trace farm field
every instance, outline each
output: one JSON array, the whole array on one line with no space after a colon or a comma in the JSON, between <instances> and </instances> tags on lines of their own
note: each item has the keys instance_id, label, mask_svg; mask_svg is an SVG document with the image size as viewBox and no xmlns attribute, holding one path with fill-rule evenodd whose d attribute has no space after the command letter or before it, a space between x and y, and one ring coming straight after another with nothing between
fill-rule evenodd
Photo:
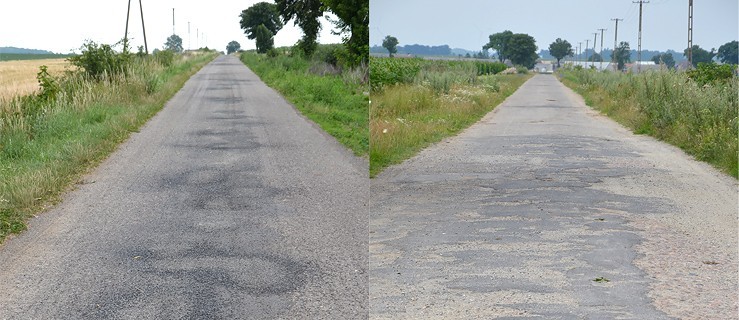
<instances>
[{"instance_id":1,"label":"farm field","mask_svg":"<svg viewBox=\"0 0 739 320\"><path fill-rule=\"evenodd\" d=\"M370 111L370 175L375 176L388 166L399 163L413 156L421 150L446 137L454 135L476 122L493 109L531 77L527 74L499 74L507 68L504 64L493 62L467 61L435 61L419 59L371 58L370 69L370 81L372 88Z\"/></svg>"},{"instance_id":2,"label":"farm field","mask_svg":"<svg viewBox=\"0 0 739 320\"><path fill-rule=\"evenodd\" d=\"M61 74L67 68L72 68L66 58L58 58L57 59L23 60L0 61L0 100L12 98L14 96L31 94L37 91L39 87L36 77L40 66L47 65L49 74L56 75Z\"/></svg>"}]
</instances>

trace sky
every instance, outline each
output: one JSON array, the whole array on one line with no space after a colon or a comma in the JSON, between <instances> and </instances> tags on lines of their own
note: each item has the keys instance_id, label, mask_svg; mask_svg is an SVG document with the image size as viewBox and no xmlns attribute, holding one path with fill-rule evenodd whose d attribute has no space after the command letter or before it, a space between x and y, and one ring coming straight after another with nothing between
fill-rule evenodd
<instances>
[{"instance_id":1,"label":"sky","mask_svg":"<svg viewBox=\"0 0 739 320\"><path fill-rule=\"evenodd\" d=\"M628 0L405 0L370 0L370 45L380 45L387 34L398 38L399 44L448 45L453 48L460 48L477 51L488 42L489 35L506 30L533 36L539 49L548 49L549 44L560 38L569 42L576 48L581 41L583 48L589 38L588 48L592 48L594 33L598 33L598 41L596 49L600 51L600 28L605 28L603 48L613 48L615 23L614 18L625 19L618 24L618 41L628 41L632 50L637 48L639 16L639 5ZM687 47L688 0L653 0L643 4L642 50L657 50L664 51L671 49L681 52ZM705 49L718 48L726 42L739 39L739 0L695 0L693 11L693 43Z\"/></svg>"},{"instance_id":2,"label":"sky","mask_svg":"<svg viewBox=\"0 0 739 320\"><path fill-rule=\"evenodd\" d=\"M17 1L1 0L0 5L0 47L7 46L35 49L47 50L57 53L69 53L73 50L78 50L85 40L89 39L98 42L112 44L122 39L125 32L127 0L29 0ZM175 33L183 39L184 49L202 47L206 46L224 51L228 42L235 40L240 43L242 49L255 49L255 41L247 39L239 25L241 11L260 1L256 0L211 0L207 1L183 0L142 0L147 42L150 51L162 48L166 40L172 33L172 9L175 8ZM144 43L139 6L139 1L133 0L131 4L131 13L129 25L129 38L133 49ZM302 37L302 31L290 21L275 35L275 46L291 46ZM341 37L330 33L334 25L322 18L323 27L319 37L319 43L341 43ZM188 21L190 25L190 32L188 37Z\"/></svg>"}]
</instances>

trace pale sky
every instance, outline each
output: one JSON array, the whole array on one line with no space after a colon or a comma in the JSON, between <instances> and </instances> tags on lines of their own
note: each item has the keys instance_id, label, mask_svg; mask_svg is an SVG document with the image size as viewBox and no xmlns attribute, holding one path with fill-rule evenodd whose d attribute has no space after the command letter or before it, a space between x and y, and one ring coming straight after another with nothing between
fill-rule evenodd
<instances>
[{"instance_id":1,"label":"pale sky","mask_svg":"<svg viewBox=\"0 0 739 320\"><path fill-rule=\"evenodd\" d=\"M125 33L126 11L128 0L24 0L18 1L0 0L0 47L7 46L47 50L59 53L68 53L79 48L85 39L112 44L122 39ZM172 8L175 8L175 18L176 34L183 38L183 48L207 46L224 52L228 42L235 40L241 44L242 49L255 49L255 41L247 39L239 25L241 11L260 1L256 0L215 0L203 1L187 0L183 1L169 0L142 0L148 47L150 52L155 48L162 48L166 40L172 33ZM129 27L129 36L133 50L144 43L139 10L139 0L132 0ZM302 35L302 31L290 21L275 36L275 46L292 46ZM341 36L331 35L332 24L322 19L323 27L319 37L321 43L341 43ZM188 22L190 22L190 35L188 43ZM196 30L205 35L198 38Z\"/></svg>"},{"instance_id":2,"label":"pale sky","mask_svg":"<svg viewBox=\"0 0 739 320\"><path fill-rule=\"evenodd\" d=\"M591 49L595 32L599 33L597 49L600 49L600 28L605 28L603 48L613 48L615 23L612 18L624 19L618 25L618 41L628 41L633 49L637 48L639 14L639 5L629 0L399 0L370 0L370 45L381 45L383 38L387 35L395 36L402 45L412 44L439 45L447 44L451 47L479 51L488 40L488 35L506 30L516 33L526 33L534 37L539 49L546 49L557 37L567 40L575 46L581 41L584 48L587 38ZM642 50L662 50L672 49L681 52L687 47L688 0L652 0L643 5ZM738 0L694 0L693 42L708 50L739 38Z\"/></svg>"}]
</instances>

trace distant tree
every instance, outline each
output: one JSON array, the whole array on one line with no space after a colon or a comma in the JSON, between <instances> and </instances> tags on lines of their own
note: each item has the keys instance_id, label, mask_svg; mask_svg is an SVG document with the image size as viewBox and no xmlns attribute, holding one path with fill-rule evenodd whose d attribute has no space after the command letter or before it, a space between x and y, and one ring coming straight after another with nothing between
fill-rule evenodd
<instances>
[{"instance_id":1,"label":"distant tree","mask_svg":"<svg viewBox=\"0 0 739 320\"><path fill-rule=\"evenodd\" d=\"M483 50L492 49L497 51L499 61L502 62L509 58L508 55L508 51L507 51L510 38L514 35L510 30L505 30L505 31L493 34L489 36L489 42L483 46Z\"/></svg>"},{"instance_id":2,"label":"distant tree","mask_svg":"<svg viewBox=\"0 0 739 320\"><path fill-rule=\"evenodd\" d=\"M387 35L383 41L382 46L388 50L389 54L390 57L394 57L393 56L397 51L397 45L399 44L398 39L392 36L388 35Z\"/></svg>"},{"instance_id":3,"label":"distant tree","mask_svg":"<svg viewBox=\"0 0 739 320\"><path fill-rule=\"evenodd\" d=\"M471 56L469 52L468 51L465 55L465 58L471 58Z\"/></svg>"},{"instance_id":4,"label":"distant tree","mask_svg":"<svg viewBox=\"0 0 739 320\"><path fill-rule=\"evenodd\" d=\"M227 50L227 54L230 54L239 51L241 48L240 44L236 41L233 41L229 42L226 48Z\"/></svg>"},{"instance_id":5,"label":"distant tree","mask_svg":"<svg viewBox=\"0 0 739 320\"><path fill-rule=\"evenodd\" d=\"M274 36L283 26L276 6L277 5L265 2L259 2L241 12L240 17L241 18L240 23L241 28L246 34L248 39L252 40L257 38L257 32L256 32L260 25L266 28Z\"/></svg>"},{"instance_id":6,"label":"distant tree","mask_svg":"<svg viewBox=\"0 0 739 320\"><path fill-rule=\"evenodd\" d=\"M338 34L345 33L349 33L349 36L344 36L343 41L349 54L346 61L350 66L354 66L366 63L369 55L369 0L322 0L325 6L340 19L337 21L332 21L339 30Z\"/></svg>"},{"instance_id":7,"label":"distant tree","mask_svg":"<svg viewBox=\"0 0 739 320\"><path fill-rule=\"evenodd\" d=\"M311 57L317 46L317 40L321 25L319 19L324 15L324 6L322 1L318 0L276 0L277 9L283 19L284 24L294 19L294 25L299 26L303 32L303 36L295 46L304 53L306 57Z\"/></svg>"},{"instance_id":8,"label":"distant tree","mask_svg":"<svg viewBox=\"0 0 739 320\"><path fill-rule=\"evenodd\" d=\"M257 52L260 53L265 53L274 47L273 40L273 34L266 26L259 24L261 25L257 26L254 32L255 33Z\"/></svg>"},{"instance_id":9,"label":"distant tree","mask_svg":"<svg viewBox=\"0 0 739 320\"><path fill-rule=\"evenodd\" d=\"M510 59L513 64L525 66L527 68L532 69L538 59L537 48L534 38L527 34L512 34L510 37L505 47L505 54L509 60Z\"/></svg>"},{"instance_id":10,"label":"distant tree","mask_svg":"<svg viewBox=\"0 0 739 320\"><path fill-rule=\"evenodd\" d=\"M697 45L692 45L692 51L693 67L697 67L698 63L712 63L715 56L716 56L715 49L713 49L709 52L701 48ZM687 47L684 51L684 56L688 58L688 50Z\"/></svg>"},{"instance_id":11,"label":"distant tree","mask_svg":"<svg viewBox=\"0 0 739 320\"><path fill-rule=\"evenodd\" d=\"M672 54L670 53L662 53L664 54L657 55L652 57L652 61L653 61L657 64L665 64L666 67L670 69L674 69L675 63L676 63Z\"/></svg>"},{"instance_id":12,"label":"distant tree","mask_svg":"<svg viewBox=\"0 0 739 320\"><path fill-rule=\"evenodd\" d=\"M603 61L602 56L598 53L594 53L593 55L589 56L588 61L593 62L601 62Z\"/></svg>"},{"instance_id":13,"label":"distant tree","mask_svg":"<svg viewBox=\"0 0 739 320\"><path fill-rule=\"evenodd\" d=\"M628 42L620 42L619 46L614 50L614 57L617 64L618 70L624 70L625 64L628 62L630 62L631 50Z\"/></svg>"},{"instance_id":14,"label":"distant tree","mask_svg":"<svg viewBox=\"0 0 739 320\"><path fill-rule=\"evenodd\" d=\"M178 35L174 34L169 37L166 40L164 47L165 50L169 50L176 53L180 53L183 51L182 40Z\"/></svg>"},{"instance_id":15,"label":"distant tree","mask_svg":"<svg viewBox=\"0 0 739 320\"><path fill-rule=\"evenodd\" d=\"M717 54L717 58L722 62L726 64L735 64L733 65L739 64L739 42L735 40L723 45L719 47Z\"/></svg>"},{"instance_id":16,"label":"distant tree","mask_svg":"<svg viewBox=\"0 0 739 320\"><path fill-rule=\"evenodd\" d=\"M573 55L574 53L572 49L572 45L568 41L557 38L554 42L549 45L549 53L557 59L557 67L560 67L560 60L567 56Z\"/></svg>"}]
</instances>

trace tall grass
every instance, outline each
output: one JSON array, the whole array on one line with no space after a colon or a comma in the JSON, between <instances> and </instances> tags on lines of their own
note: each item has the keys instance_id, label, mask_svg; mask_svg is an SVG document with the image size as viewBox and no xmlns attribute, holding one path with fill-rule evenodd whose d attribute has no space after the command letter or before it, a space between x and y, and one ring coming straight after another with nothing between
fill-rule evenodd
<instances>
[{"instance_id":1,"label":"tall grass","mask_svg":"<svg viewBox=\"0 0 739 320\"><path fill-rule=\"evenodd\" d=\"M390 165L398 163L411 157L424 148L447 137L455 134L479 120L512 93L530 77L525 75L494 75L481 72L479 65L474 62L454 61L425 61L418 59L373 59L370 64L378 63L378 66L371 65L371 79L380 79L381 84L372 84L373 89L370 110L370 175L374 176ZM499 72L506 68L490 69Z\"/></svg>"},{"instance_id":2,"label":"tall grass","mask_svg":"<svg viewBox=\"0 0 739 320\"><path fill-rule=\"evenodd\" d=\"M242 53L241 60L267 84L278 91L302 113L316 123L324 130L359 156L367 155L369 146L368 125L368 113L369 87L367 83L367 67L344 69L334 64L331 56L311 59L288 55L283 47L275 57L248 52ZM325 50L324 45L319 45L319 53Z\"/></svg>"},{"instance_id":3,"label":"tall grass","mask_svg":"<svg viewBox=\"0 0 739 320\"><path fill-rule=\"evenodd\" d=\"M739 124L737 122L739 81L737 77L705 85L701 85L692 80L684 73L664 71L635 74L606 73L583 70L570 70L563 73L562 81L582 95L590 106L597 109L638 133L651 135L681 148L698 159L708 162L732 176L737 177L738 165Z\"/></svg>"},{"instance_id":4,"label":"tall grass","mask_svg":"<svg viewBox=\"0 0 739 320\"><path fill-rule=\"evenodd\" d=\"M136 58L121 75L112 76L104 75L101 81L90 80L79 71L51 79L57 91L52 97L44 97L43 92L32 96L20 96L0 103L0 243L8 234L22 231L28 218L58 200L59 195L90 167L103 159L133 132L158 111L170 97L174 95L190 76L215 57L214 53L195 57L182 57L167 68L152 59Z\"/></svg>"}]
</instances>

